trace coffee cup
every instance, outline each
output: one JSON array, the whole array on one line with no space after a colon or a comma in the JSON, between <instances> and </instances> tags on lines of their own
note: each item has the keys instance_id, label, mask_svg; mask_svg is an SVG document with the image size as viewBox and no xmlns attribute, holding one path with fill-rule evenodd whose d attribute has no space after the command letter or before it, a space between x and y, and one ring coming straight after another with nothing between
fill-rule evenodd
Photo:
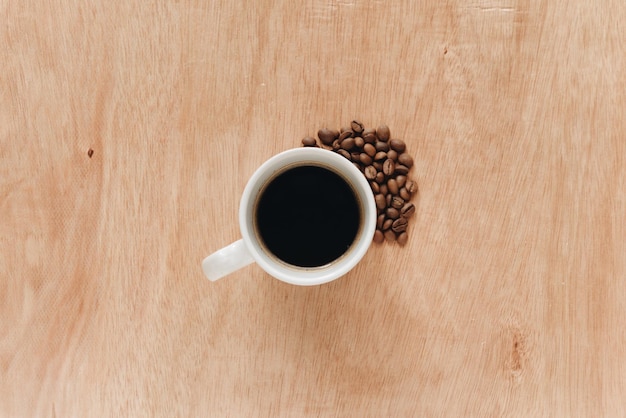
<instances>
[{"instance_id":1,"label":"coffee cup","mask_svg":"<svg viewBox=\"0 0 626 418\"><path fill-rule=\"evenodd\" d=\"M372 191L363 174L347 159L331 151L318 148L307 147L287 150L270 158L256 170L246 185L241 198L239 210L239 225L242 238L206 257L202 263L203 272L209 280L215 281L254 262L266 272L275 278L294 285L317 285L329 282L346 274L362 259L371 244L376 226L376 207Z\"/></svg>"}]
</instances>

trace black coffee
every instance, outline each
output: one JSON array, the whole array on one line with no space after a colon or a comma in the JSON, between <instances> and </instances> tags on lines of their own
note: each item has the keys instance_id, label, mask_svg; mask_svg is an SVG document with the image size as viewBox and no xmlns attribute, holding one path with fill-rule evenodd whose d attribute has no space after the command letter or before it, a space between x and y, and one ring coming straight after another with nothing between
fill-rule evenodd
<instances>
[{"instance_id":1,"label":"black coffee","mask_svg":"<svg viewBox=\"0 0 626 418\"><path fill-rule=\"evenodd\" d=\"M316 267L330 263L343 255L354 241L359 228L361 209L354 192L342 177L330 170L317 166L298 166L282 173L272 180L261 193L257 205L256 228L261 239L269 250L282 261L296 266L307 267Z\"/></svg>"}]
</instances>

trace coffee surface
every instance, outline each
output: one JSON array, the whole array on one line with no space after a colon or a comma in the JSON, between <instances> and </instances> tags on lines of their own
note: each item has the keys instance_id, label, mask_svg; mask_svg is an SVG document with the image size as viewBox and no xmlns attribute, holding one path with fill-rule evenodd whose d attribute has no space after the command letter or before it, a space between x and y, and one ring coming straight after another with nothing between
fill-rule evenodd
<instances>
[{"instance_id":1,"label":"coffee surface","mask_svg":"<svg viewBox=\"0 0 626 418\"><path fill-rule=\"evenodd\" d=\"M260 238L270 252L286 263L302 267L316 267L325 265L335 260L345 253L354 241L358 231L361 214L360 206L353 190L342 177L330 170L319 166L298 166L281 173L270 182L261 193L257 205L256 227Z\"/></svg>"}]
</instances>

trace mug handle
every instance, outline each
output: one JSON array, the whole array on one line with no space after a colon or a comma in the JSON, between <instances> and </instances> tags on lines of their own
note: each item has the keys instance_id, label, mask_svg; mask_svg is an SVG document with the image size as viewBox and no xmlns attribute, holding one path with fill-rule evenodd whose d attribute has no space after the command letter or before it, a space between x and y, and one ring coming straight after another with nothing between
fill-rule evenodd
<instances>
[{"instance_id":1,"label":"mug handle","mask_svg":"<svg viewBox=\"0 0 626 418\"><path fill-rule=\"evenodd\" d=\"M203 272L210 281L216 281L225 276L254 262L254 258L250 252L242 239L237 241L219 250L208 256L203 260L202 265Z\"/></svg>"}]
</instances>

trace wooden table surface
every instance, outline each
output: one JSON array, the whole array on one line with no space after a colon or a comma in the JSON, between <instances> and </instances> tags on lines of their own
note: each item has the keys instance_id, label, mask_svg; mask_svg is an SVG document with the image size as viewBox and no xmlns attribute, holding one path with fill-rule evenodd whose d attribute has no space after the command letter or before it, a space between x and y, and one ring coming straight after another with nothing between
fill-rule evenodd
<instances>
[{"instance_id":1,"label":"wooden table surface","mask_svg":"<svg viewBox=\"0 0 626 418\"><path fill-rule=\"evenodd\" d=\"M6 1L0 5L0 417L147 416L561 417L625 416L626 380L626 5L618 0L527 1L245 1ZM274 280L254 264L214 284L204 278L199 264L206 255L239 238L237 210L242 190L253 171L271 155L298 146L301 138L325 126L340 128L355 117L372 127L387 122L394 136L405 140L416 161L412 172L421 189L407 247L373 245L361 263L342 279L316 287L297 287Z\"/></svg>"}]
</instances>

